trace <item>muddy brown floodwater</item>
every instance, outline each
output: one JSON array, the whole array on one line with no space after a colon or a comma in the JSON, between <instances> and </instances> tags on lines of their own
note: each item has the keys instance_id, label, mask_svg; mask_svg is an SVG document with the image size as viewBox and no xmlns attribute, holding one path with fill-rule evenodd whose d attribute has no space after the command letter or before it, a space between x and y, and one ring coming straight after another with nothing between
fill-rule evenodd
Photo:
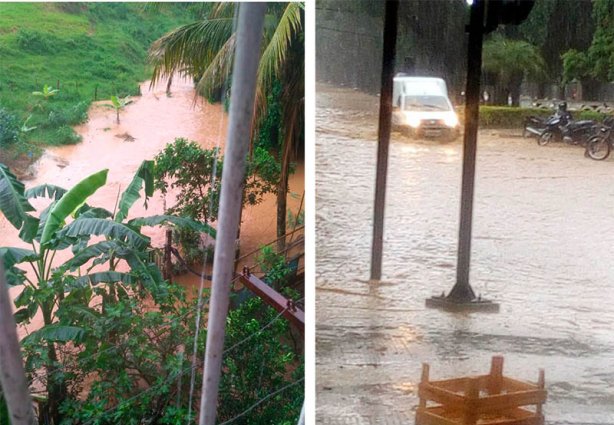
<instances>
[{"instance_id":1,"label":"muddy brown floodwater","mask_svg":"<svg viewBox=\"0 0 614 425\"><path fill-rule=\"evenodd\" d=\"M99 104L93 105L89 112L89 121L75 129L83 138L81 143L72 146L50 147L32 168L32 178L25 182L27 188L46 183L54 184L68 189L90 174L105 168L109 169L107 184L93 195L87 203L113 210L118 194L126 188L143 160L151 159L175 138L182 137L195 141L205 148L212 148L218 145L223 149L227 131L228 116L219 104L212 105L199 100L195 105L193 85L190 81L176 78L173 83L171 97L165 95L166 84L164 80L151 91L147 82L141 84L142 96L133 98L134 102L120 113L120 125L116 124L114 111ZM274 195L267 195L261 204L244 209L241 233L241 252L247 253L274 239L276 234L276 204ZM136 202L130 212L129 218L163 213L165 204L172 205L172 194L165 199L157 192L144 209L142 199ZM298 195L288 197L288 208L296 214L304 188L304 167L300 163L290 179L290 192ZM30 248L18 238L18 232L0 215L0 246L17 246ZM164 246L164 228L143 229L151 237L153 246ZM198 278L191 275L183 275L175 279L191 290L199 285ZM47 205L48 201L32 203L38 208ZM67 259L57 255L56 262ZM20 288L14 288L12 294L18 292ZM64 255L70 255L67 249Z\"/></svg>"},{"instance_id":2,"label":"muddy brown floodwater","mask_svg":"<svg viewBox=\"0 0 614 425\"><path fill-rule=\"evenodd\" d=\"M487 373L492 354L505 354L505 374L536 382L539 368L545 368L548 400L545 410L547 424L614 424L614 160L597 162L584 158L582 149L560 145L544 147L511 132L479 132L471 271L471 283L478 294L501 303L499 314L454 314L424 308L424 299L452 288L455 278L462 153L461 142L413 141L393 132L390 155L386 201L383 283L368 284L376 156L377 97L319 84L317 99L316 191L317 421L322 424L413 424L422 361L430 363L432 379Z\"/></svg>"}]
</instances>

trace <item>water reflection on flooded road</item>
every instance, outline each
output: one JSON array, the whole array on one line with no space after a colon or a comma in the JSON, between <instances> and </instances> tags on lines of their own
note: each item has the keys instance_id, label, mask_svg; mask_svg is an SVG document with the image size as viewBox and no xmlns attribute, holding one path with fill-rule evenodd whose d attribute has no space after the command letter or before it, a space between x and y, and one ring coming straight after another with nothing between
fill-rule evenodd
<instances>
[{"instance_id":1,"label":"water reflection on flooded road","mask_svg":"<svg viewBox=\"0 0 614 425\"><path fill-rule=\"evenodd\" d=\"M462 154L461 143L413 141L394 133L390 151L386 207L383 282L375 285L368 284L376 156L377 98L321 85L318 92L316 165L317 387L318 424L371 424L414 423L421 362L430 362L432 379L488 372L492 354L505 354L505 373L523 380L537 381L538 368L545 368L548 400L545 410L547 424L614 424L614 213L614 162L594 162L583 157L582 149L564 146L538 147L535 142L508 134L483 131L479 132L471 271L471 281L475 291L502 304L500 314L452 314L424 308L424 298L452 289L455 278Z\"/></svg>"}]
</instances>

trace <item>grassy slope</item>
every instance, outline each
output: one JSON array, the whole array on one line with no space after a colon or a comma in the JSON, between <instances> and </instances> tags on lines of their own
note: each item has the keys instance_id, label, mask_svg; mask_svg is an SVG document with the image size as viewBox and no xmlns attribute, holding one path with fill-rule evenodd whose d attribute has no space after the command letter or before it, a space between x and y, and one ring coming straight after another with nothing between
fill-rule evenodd
<instances>
[{"instance_id":1,"label":"grassy slope","mask_svg":"<svg viewBox=\"0 0 614 425\"><path fill-rule=\"evenodd\" d=\"M96 88L98 100L109 99L112 94L124 95L138 95L138 82L149 78L150 70L146 61L147 51L152 41L167 31L192 20L184 5L171 5L155 11L146 11L142 3L0 3L0 106L17 115L21 123L31 115L28 127L38 127L26 135L25 139L36 144L57 144L74 143L79 141L70 126L85 121L88 105L93 101ZM60 92L48 101L32 95L32 91L41 91L45 83L56 89L59 80Z\"/></svg>"}]
</instances>

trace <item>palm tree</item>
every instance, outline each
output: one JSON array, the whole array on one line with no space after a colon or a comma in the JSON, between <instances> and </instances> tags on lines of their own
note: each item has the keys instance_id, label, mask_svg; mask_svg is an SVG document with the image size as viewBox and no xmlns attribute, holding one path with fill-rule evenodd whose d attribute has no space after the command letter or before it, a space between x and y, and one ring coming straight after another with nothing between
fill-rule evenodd
<instances>
[{"instance_id":1,"label":"palm tree","mask_svg":"<svg viewBox=\"0 0 614 425\"><path fill-rule=\"evenodd\" d=\"M483 62L482 67L484 71L494 77L495 92L493 98L495 104L507 104L508 93L512 98L512 105L519 106L520 86L525 75L535 78L543 77L545 66L544 61L536 46L524 41L508 39L499 34L495 34L483 44Z\"/></svg>"},{"instance_id":2,"label":"palm tree","mask_svg":"<svg viewBox=\"0 0 614 425\"><path fill-rule=\"evenodd\" d=\"M282 237L286 232L286 198L288 190L289 167L293 147L302 135L304 119L304 16L302 3L273 3L268 6L258 75L256 109L252 127L252 135L260 119L266 112L266 100L275 80L281 81L283 89L279 100L282 106L281 141L278 145L278 153L281 164L281 174L277 188L277 234ZM212 96L224 86L232 67L236 36L234 22L235 5L231 3L216 3L207 7L206 18L176 29L154 42L150 50L150 58L154 66L152 84L156 84L164 77L170 78L176 73L192 77L197 81L197 92L204 96ZM286 241L281 240L281 248Z\"/></svg>"}]
</instances>

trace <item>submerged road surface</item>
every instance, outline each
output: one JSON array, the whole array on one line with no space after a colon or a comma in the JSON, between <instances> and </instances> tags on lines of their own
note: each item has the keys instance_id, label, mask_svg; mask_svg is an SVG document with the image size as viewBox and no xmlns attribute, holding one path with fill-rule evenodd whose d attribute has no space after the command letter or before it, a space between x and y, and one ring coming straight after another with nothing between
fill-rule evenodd
<instances>
[{"instance_id":1,"label":"submerged road surface","mask_svg":"<svg viewBox=\"0 0 614 425\"><path fill-rule=\"evenodd\" d=\"M532 140L482 130L479 135L474 214L471 279L475 292L501 303L500 314L453 314L424 308L424 299L451 289L455 276L462 156L461 142L411 141L394 132L390 152L386 205L383 282L368 284L376 156L377 98L320 84L317 100L316 200L317 332L317 423L322 424L413 424L422 361L430 363L432 380L488 372L492 354L505 355L504 374L535 383L539 368L545 368L548 399L545 410L547 424L614 424L614 160L597 162L584 158L582 149L565 146L540 147Z\"/></svg>"}]
</instances>

